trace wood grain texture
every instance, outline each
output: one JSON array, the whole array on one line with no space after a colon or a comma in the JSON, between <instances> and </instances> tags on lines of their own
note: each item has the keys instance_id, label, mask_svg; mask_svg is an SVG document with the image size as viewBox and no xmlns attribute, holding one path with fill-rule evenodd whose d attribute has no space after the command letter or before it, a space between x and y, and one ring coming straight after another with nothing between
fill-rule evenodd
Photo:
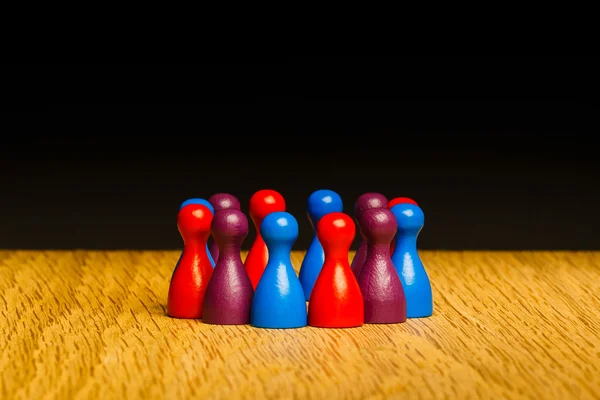
<instances>
[{"instance_id":1,"label":"wood grain texture","mask_svg":"<svg viewBox=\"0 0 600 400\"><path fill-rule=\"evenodd\" d=\"M0 251L0 399L210 399L267 398L290 399L478 398L585 399L600 398L600 252L421 252L422 258L432 281L435 307L433 317L394 325L370 325L346 330L307 328L295 330L265 330L244 326L210 326L196 320L175 320L165 315L169 279L180 252L46 252ZM295 268L300 266L302 253L292 255Z\"/></svg>"}]
</instances>

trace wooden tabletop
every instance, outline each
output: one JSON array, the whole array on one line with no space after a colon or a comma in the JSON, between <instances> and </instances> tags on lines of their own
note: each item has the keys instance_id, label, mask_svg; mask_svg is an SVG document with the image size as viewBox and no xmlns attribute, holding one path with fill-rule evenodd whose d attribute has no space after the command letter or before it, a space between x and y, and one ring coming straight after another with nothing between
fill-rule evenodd
<instances>
[{"instance_id":1,"label":"wooden tabletop","mask_svg":"<svg viewBox=\"0 0 600 400\"><path fill-rule=\"evenodd\" d=\"M49 399L230 399L379 399L390 398L457 399L476 398L587 399L600 397L600 252L420 252L433 286L434 316L395 325L371 325L350 329L328 329L266 330L243 326L210 326L196 320L176 320L164 315L170 276L180 252L0 251L0 399ZM302 252L292 254L296 269L301 264Z\"/></svg>"}]
</instances>

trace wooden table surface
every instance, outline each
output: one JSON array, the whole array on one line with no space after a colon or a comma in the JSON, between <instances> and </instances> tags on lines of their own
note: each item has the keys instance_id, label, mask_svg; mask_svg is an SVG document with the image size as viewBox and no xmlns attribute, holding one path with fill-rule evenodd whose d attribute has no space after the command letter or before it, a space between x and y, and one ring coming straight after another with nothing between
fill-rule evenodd
<instances>
[{"instance_id":1,"label":"wooden table surface","mask_svg":"<svg viewBox=\"0 0 600 400\"><path fill-rule=\"evenodd\" d=\"M180 252L0 251L0 399L49 399L235 399L239 398L324 399L444 398L449 399L483 398L580 399L600 398L600 252L420 252L433 284L434 316L395 325L371 325L350 329L263 330L246 326L210 326L196 320L175 320L164 315L170 276ZM302 252L292 254L296 269L301 264Z\"/></svg>"}]
</instances>

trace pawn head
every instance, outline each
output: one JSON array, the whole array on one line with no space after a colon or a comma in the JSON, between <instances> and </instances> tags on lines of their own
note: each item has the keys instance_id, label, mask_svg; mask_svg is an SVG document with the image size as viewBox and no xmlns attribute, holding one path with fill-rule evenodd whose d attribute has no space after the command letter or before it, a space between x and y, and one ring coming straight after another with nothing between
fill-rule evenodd
<instances>
[{"instance_id":1,"label":"pawn head","mask_svg":"<svg viewBox=\"0 0 600 400\"><path fill-rule=\"evenodd\" d=\"M204 199L200 198L191 198L187 200L186 200L181 204L179 208L180 210L184 207L190 204L199 204L203 205L209 209L213 215L215 211L213 205L208 201Z\"/></svg>"},{"instance_id":2,"label":"pawn head","mask_svg":"<svg viewBox=\"0 0 600 400\"><path fill-rule=\"evenodd\" d=\"M318 222L316 230L317 236L325 251L329 249L349 250L355 236L355 225L351 217L341 212L333 212L323 216Z\"/></svg>"},{"instance_id":3,"label":"pawn head","mask_svg":"<svg viewBox=\"0 0 600 400\"><path fill-rule=\"evenodd\" d=\"M214 207L215 212L226 209L230 209L241 210L240 201L234 196L229 194L223 193L217 193L212 195L212 196L208 198L208 202Z\"/></svg>"},{"instance_id":4,"label":"pawn head","mask_svg":"<svg viewBox=\"0 0 600 400\"><path fill-rule=\"evenodd\" d=\"M271 213L285 211L286 205L284 198L281 194L274 190L264 189L256 192L250 199L249 212L250 216L255 223L259 225L266 216Z\"/></svg>"},{"instance_id":5,"label":"pawn head","mask_svg":"<svg viewBox=\"0 0 600 400\"><path fill-rule=\"evenodd\" d=\"M390 244L397 232L397 223L394 214L386 208L371 208L362 213L358 218L358 222L362 236L364 236L368 243L375 244Z\"/></svg>"},{"instance_id":6,"label":"pawn head","mask_svg":"<svg viewBox=\"0 0 600 400\"><path fill-rule=\"evenodd\" d=\"M387 208L388 204L388 200L383 194L379 193L369 192L370 193L365 193L359 196L355 204L355 215L358 219L366 210L376 208Z\"/></svg>"},{"instance_id":7,"label":"pawn head","mask_svg":"<svg viewBox=\"0 0 600 400\"><path fill-rule=\"evenodd\" d=\"M260 227L261 236L269 248L273 245L285 245L291 247L298 237L298 223L294 216L286 212L275 212L266 216L263 220Z\"/></svg>"},{"instance_id":8,"label":"pawn head","mask_svg":"<svg viewBox=\"0 0 600 400\"><path fill-rule=\"evenodd\" d=\"M394 206L400 204L404 204L406 203L411 204L418 205L417 202L412 199L405 197L397 197L389 201L387 208L390 209Z\"/></svg>"},{"instance_id":9,"label":"pawn head","mask_svg":"<svg viewBox=\"0 0 600 400\"><path fill-rule=\"evenodd\" d=\"M185 206L179 210L177 218L177 225L184 242L191 238L200 239L204 237L208 238L211 228L211 224L213 219L213 215L210 209L204 205L191 203Z\"/></svg>"},{"instance_id":10,"label":"pawn head","mask_svg":"<svg viewBox=\"0 0 600 400\"><path fill-rule=\"evenodd\" d=\"M317 224L324 215L335 212L341 213L343 210L343 203L341 197L335 191L324 189L313 192L308 199L307 206L308 216L313 226Z\"/></svg>"},{"instance_id":11,"label":"pawn head","mask_svg":"<svg viewBox=\"0 0 600 400\"><path fill-rule=\"evenodd\" d=\"M218 245L220 246L225 243L232 243L241 246L248 233L248 221L246 215L239 210L228 209L215 212L212 223L211 232Z\"/></svg>"},{"instance_id":12,"label":"pawn head","mask_svg":"<svg viewBox=\"0 0 600 400\"><path fill-rule=\"evenodd\" d=\"M407 203L403 203L393 206L390 210L395 216L398 227L397 233L401 233L417 235L424 225L424 214L421 208L415 204Z\"/></svg>"}]
</instances>

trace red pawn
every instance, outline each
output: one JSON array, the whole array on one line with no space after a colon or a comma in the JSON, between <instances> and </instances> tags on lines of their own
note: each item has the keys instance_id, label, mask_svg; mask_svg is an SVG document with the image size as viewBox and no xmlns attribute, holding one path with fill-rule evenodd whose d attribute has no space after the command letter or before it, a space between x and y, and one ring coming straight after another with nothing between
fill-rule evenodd
<instances>
[{"instance_id":1,"label":"red pawn","mask_svg":"<svg viewBox=\"0 0 600 400\"><path fill-rule=\"evenodd\" d=\"M210 232L213 215L207 207L199 204L189 204L181 209L178 214L177 221L178 229L184 243L184 249L172 275L168 296L167 313L170 317L181 318L201 318L205 291L212 274L213 268L207 254L206 245Z\"/></svg>"},{"instance_id":2,"label":"red pawn","mask_svg":"<svg viewBox=\"0 0 600 400\"><path fill-rule=\"evenodd\" d=\"M317 225L317 236L324 250L325 258L323 266L313 288L310 299L308 313L308 322L310 326L330 328L344 328L360 326L364 324L364 306L362 293L348 262L348 253L355 235L355 226L352 218L343 213L334 212L324 215Z\"/></svg>"},{"instance_id":3,"label":"red pawn","mask_svg":"<svg viewBox=\"0 0 600 400\"><path fill-rule=\"evenodd\" d=\"M409 198L405 197L397 197L388 202L388 210L391 210L392 207L399 204L407 204L405 203L413 204L418 206L417 202ZM390 255L393 254L395 247L395 240L393 239L390 245Z\"/></svg>"},{"instance_id":4,"label":"red pawn","mask_svg":"<svg viewBox=\"0 0 600 400\"><path fill-rule=\"evenodd\" d=\"M250 198L249 214L256 231L256 237L246 258L244 264L245 269L255 290L267 264L268 260L268 250L264 241L260 233L260 226L264 218L269 214L273 212L283 212L286 208L285 200L281 194L273 190L264 189L257 192Z\"/></svg>"}]
</instances>

